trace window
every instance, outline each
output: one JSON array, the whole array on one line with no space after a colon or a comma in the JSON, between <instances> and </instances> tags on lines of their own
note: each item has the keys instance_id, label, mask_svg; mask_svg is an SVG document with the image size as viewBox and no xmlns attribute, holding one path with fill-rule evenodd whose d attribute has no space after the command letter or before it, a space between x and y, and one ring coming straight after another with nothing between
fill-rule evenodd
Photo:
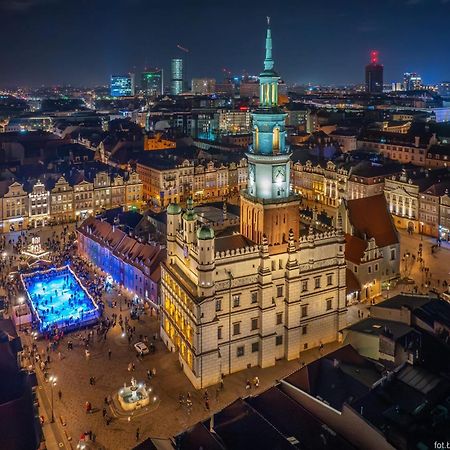
<instances>
[{"instance_id":1,"label":"window","mask_svg":"<svg viewBox=\"0 0 450 450\"><path fill-rule=\"evenodd\" d=\"M239 357L244 356L245 350L244 351L245 347L244 346L240 346L238 347L237 348L237 357Z\"/></svg>"},{"instance_id":2,"label":"window","mask_svg":"<svg viewBox=\"0 0 450 450\"><path fill-rule=\"evenodd\" d=\"M332 298L328 299L326 301L326 310L328 311L332 309Z\"/></svg>"},{"instance_id":3,"label":"window","mask_svg":"<svg viewBox=\"0 0 450 450\"><path fill-rule=\"evenodd\" d=\"M308 311L306 310L308 310L307 305L305 305L301 307L301 317L306 317L308 315Z\"/></svg>"},{"instance_id":4,"label":"window","mask_svg":"<svg viewBox=\"0 0 450 450\"><path fill-rule=\"evenodd\" d=\"M240 322L238 322L233 324L233 335L239 335L240 333Z\"/></svg>"},{"instance_id":5,"label":"window","mask_svg":"<svg viewBox=\"0 0 450 450\"><path fill-rule=\"evenodd\" d=\"M222 339L222 333L223 327L221 326L219 326L217 332L217 337L219 340Z\"/></svg>"},{"instance_id":6,"label":"window","mask_svg":"<svg viewBox=\"0 0 450 450\"><path fill-rule=\"evenodd\" d=\"M391 249L390 252L390 258L391 260L395 260L396 256L394 255L396 254L395 249Z\"/></svg>"},{"instance_id":7,"label":"window","mask_svg":"<svg viewBox=\"0 0 450 450\"><path fill-rule=\"evenodd\" d=\"M368 272L369 274L372 273L372 266L368 266Z\"/></svg>"},{"instance_id":8,"label":"window","mask_svg":"<svg viewBox=\"0 0 450 450\"><path fill-rule=\"evenodd\" d=\"M355 264L354 268L354 272L357 273L358 272L358 268Z\"/></svg>"},{"instance_id":9,"label":"window","mask_svg":"<svg viewBox=\"0 0 450 450\"><path fill-rule=\"evenodd\" d=\"M283 295L283 286L277 286L277 297L282 297Z\"/></svg>"},{"instance_id":10,"label":"window","mask_svg":"<svg viewBox=\"0 0 450 450\"><path fill-rule=\"evenodd\" d=\"M254 342L256 343L252 343L252 353L260 351L259 350L259 342Z\"/></svg>"},{"instance_id":11,"label":"window","mask_svg":"<svg viewBox=\"0 0 450 450\"><path fill-rule=\"evenodd\" d=\"M379 269L379 265L377 264L375 264L375 271L377 272Z\"/></svg>"},{"instance_id":12,"label":"window","mask_svg":"<svg viewBox=\"0 0 450 450\"><path fill-rule=\"evenodd\" d=\"M239 307L240 305L240 296L238 295L234 295L233 298L233 307Z\"/></svg>"},{"instance_id":13,"label":"window","mask_svg":"<svg viewBox=\"0 0 450 450\"><path fill-rule=\"evenodd\" d=\"M328 274L327 277L327 286L329 286L333 284L333 282L332 278L333 278L332 274Z\"/></svg>"},{"instance_id":14,"label":"window","mask_svg":"<svg viewBox=\"0 0 450 450\"><path fill-rule=\"evenodd\" d=\"M278 345L282 345L283 341L283 337L282 335L278 335L277 337L276 335L276 343L277 347Z\"/></svg>"},{"instance_id":15,"label":"window","mask_svg":"<svg viewBox=\"0 0 450 450\"><path fill-rule=\"evenodd\" d=\"M256 292L252 292L251 295L251 302L252 304L257 303L258 299L258 293Z\"/></svg>"},{"instance_id":16,"label":"window","mask_svg":"<svg viewBox=\"0 0 450 450\"><path fill-rule=\"evenodd\" d=\"M304 350L308 349L308 343L304 343Z\"/></svg>"},{"instance_id":17,"label":"window","mask_svg":"<svg viewBox=\"0 0 450 450\"><path fill-rule=\"evenodd\" d=\"M302 292L304 292L308 291L308 280L303 280L302 283Z\"/></svg>"},{"instance_id":18,"label":"window","mask_svg":"<svg viewBox=\"0 0 450 450\"><path fill-rule=\"evenodd\" d=\"M305 326L302 326L302 335L306 335L307 333L307 325L303 325Z\"/></svg>"},{"instance_id":19,"label":"window","mask_svg":"<svg viewBox=\"0 0 450 450\"><path fill-rule=\"evenodd\" d=\"M277 313L276 316L276 323L277 325L282 324L283 313Z\"/></svg>"},{"instance_id":20,"label":"window","mask_svg":"<svg viewBox=\"0 0 450 450\"><path fill-rule=\"evenodd\" d=\"M216 312L221 311L222 309L221 299L216 299L216 303L215 308Z\"/></svg>"},{"instance_id":21,"label":"window","mask_svg":"<svg viewBox=\"0 0 450 450\"><path fill-rule=\"evenodd\" d=\"M315 277L314 279L315 285L315 289L319 289L321 286L321 282L320 277Z\"/></svg>"},{"instance_id":22,"label":"window","mask_svg":"<svg viewBox=\"0 0 450 450\"><path fill-rule=\"evenodd\" d=\"M252 331L258 329L258 318L252 318L251 321L251 329Z\"/></svg>"}]
</instances>

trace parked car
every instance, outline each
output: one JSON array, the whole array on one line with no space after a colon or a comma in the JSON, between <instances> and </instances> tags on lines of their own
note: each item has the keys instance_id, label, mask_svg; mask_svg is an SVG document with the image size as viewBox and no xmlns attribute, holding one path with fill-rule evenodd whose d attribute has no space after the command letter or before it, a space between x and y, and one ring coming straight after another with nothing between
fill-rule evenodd
<instances>
[{"instance_id":1,"label":"parked car","mask_svg":"<svg viewBox=\"0 0 450 450\"><path fill-rule=\"evenodd\" d=\"M142 342L138 342L134 344L134 348L136 349L137 353L141 355L145 355L149 353L149 349L146 344L145 344Z\"/></svg>"}]
</instances>

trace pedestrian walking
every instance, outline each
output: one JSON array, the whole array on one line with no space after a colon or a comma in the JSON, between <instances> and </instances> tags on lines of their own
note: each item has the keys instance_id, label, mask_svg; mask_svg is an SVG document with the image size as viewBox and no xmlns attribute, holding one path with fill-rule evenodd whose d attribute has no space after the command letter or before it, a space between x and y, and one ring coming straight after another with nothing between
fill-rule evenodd
<instances>
[{"instance_id":1,"label":"pedestrian walking","mask_svg":"<svg viewBox=\"0 0 450 450\"><path fill-rule=\"evenodd\" d=\"M139 426L136 430L136 441L138 442L140 438L140 431Z\"/></svg>"},{"instance_id":2,"label":"pedestrian walking","mask_svg":"<svg viewBox=\"0 0 450 450\"><path fill-rule=\"evenodd\" d=\"M252 389L251 388L251 384L250 380L247 379L246 384L246 390Z\"/></svg>"},{"instance_id":3,"label":"pedestrian walking","mask_svg":"<svg viewBox=\"0 0 450 450\"><path fill-rule=\"evenodd\" d=\"M103 408L102 411L102 415L104 419L107 414L107 412L106 408Z\"/></svg>"},{"instance_id":4,"label":"pedestrian walking","mask_svg":"<svg viewBox=\"0 0 450 450\"><path fill-rule=\"evenodd\" d=\"M258 388L259 386L260 381L258 376L257 375L254 379L254 384L255 388Z\"/></svg>"},{"instance_id":5,"label":"pedestrian walking","mask_svg":"<svg viewBox=\"0 0 450 450\"><path fill-rule=\"evenodd\" d=\"M108 351L108 359L111 360L112 352L110 348ZM105 335L106 337L106 332Z\"/></svg>"},{"instance_id":6,"label":"pedestrian walking","mask_svg":"<svg viewBox=\"0 0 450 450\"><path fill-rule=\"evenodd\" d=\"M152 368L152 376L155 377L156 375L156 368Z\"/></svg>"},{"instance_id":7,"label":"pedestrian walking","mask_svg":"<svg viewBox=\"0 0 450 450\"><path fill-rule=\"evenodd\" d=\"M61 402L62 396L62 392L60 389L58 392L58 397Z\"/></svg>"},{"instance_id":8,"label":"pedestrian walking","mask_svg":"<svg viewBox=\"0 0 450 450\"><path fill-rule=\"evenodd\" d=\"M150 380L152 379L152 374L150 370L148 368L147 371L147 379Z\"/></svg>"}]
</instances>

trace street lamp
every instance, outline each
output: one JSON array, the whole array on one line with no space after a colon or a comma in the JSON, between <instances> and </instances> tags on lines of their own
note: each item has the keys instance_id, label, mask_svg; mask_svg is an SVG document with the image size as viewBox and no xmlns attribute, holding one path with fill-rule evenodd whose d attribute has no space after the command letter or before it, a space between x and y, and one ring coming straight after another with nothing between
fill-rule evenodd
<instances>
[{"instance_id":1,"label":"street lamp","mask_svg":"<svg viewBox=\"0 0 450 450\"><path fill-rule=\"evenodd\" d=\"M17 299L19 307L17 308L19 321L19 330L21 330L21 308L24 302L24 298L23 296L19 296Z\"/></svg>"},{"instance_id":2,"label":"street lamp","mask_svg":"<svg viewBox=\"0 0 450 450\"><path fill-rule=\"evenodd\" d=\"M50 376L49 381L50 381L51 393L51 423L54 423L54 400L53 389L56 384L57 379L56 376Z\"/></svg>"}]
</instances>

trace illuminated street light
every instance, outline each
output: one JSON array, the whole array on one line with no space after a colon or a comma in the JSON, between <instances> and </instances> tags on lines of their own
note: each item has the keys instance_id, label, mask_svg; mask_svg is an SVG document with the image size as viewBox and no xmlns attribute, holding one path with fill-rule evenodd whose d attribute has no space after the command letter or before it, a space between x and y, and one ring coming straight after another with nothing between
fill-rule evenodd
<instances>
[{"instance_id":1,"label":"illuminated street light","mask_svg":"<svg viewBox=\"0 0 450 450\"><path fill-rule=\"evenodd\" d=\"M56 384L57 379L56 376L50 376L49 380L51 389L51 423L54 423L54 400L53 389Z\"/></svg>"}]
</instances>

